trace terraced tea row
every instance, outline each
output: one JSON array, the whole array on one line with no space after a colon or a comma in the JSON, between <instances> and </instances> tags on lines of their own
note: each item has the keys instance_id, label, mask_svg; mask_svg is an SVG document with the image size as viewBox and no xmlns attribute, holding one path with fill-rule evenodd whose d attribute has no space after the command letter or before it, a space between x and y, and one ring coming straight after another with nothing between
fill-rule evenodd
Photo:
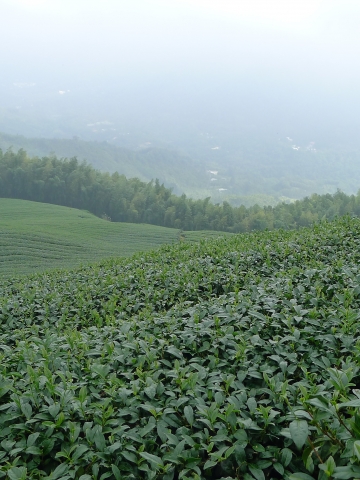
<instances>
[{"instance_id":1,"label":"terraced tea row","mask_svg":"<svg viewBox=\"0 0 360 480\"><path fill-rule=\"evenodd\" d=\"M0 277L9 277L19 274L34 273L51 269L72 268L77 265L91 263L113 257L127 257L137 252L150 250L156 248L165 243L172 243L181 241L196 241L210 235L206 232L187 232L186 237L180 234L179 230L155 226L120 223L114 223L102 220L87 212L70 208L12 199L0 199ZM211 232L212 236L219 236L219 232Z\"/></svg>"},{"instance_id":2,"label":"terraced tea row","mask_svg":"<svg viewBox=\"0 0 360 480\"><path fill-rule=\"evenodd\" d=\"M153 226L106 222L84 211L40 203L9 199L0 199L0 276L7 277L17 274L31 273L53 269L65 268L118 256L127 257L138 251L145 251L159 246L164 243L200 241L207 238L218 238L232 235L221 232L207 231L185 232L177 230Z\"/></svg>"}]
</instances>

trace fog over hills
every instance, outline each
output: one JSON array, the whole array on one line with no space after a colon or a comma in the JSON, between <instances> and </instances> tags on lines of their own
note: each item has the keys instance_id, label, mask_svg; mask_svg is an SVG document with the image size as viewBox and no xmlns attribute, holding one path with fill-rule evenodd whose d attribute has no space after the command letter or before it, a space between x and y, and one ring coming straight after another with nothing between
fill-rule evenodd
<instances>
[{"instance_id":1,"label":"fog over hills","mask_svg":"<svg viewBox=\"0 0 360 480\"><path fill-rule=\"evenodd\" d=\"M268 195L267 199L296 198L315 192L332 192L339 188L353 194L360 186L359 90L360 71L355 60L359 53L357 21L360 15L360 4L354 0L306 1L256 0L252 2L224 0L167 2L159 0L129 2L108 0L102 2L78 0L75 5L68 0L4 0L2 11L5 26L1 33L0 52L3 70L0 86L0 131L6 134L49 139L68 139L69 143L42 143L41 148L24 140L23 144L2 138L1 148L25 146L33 154L46 155L50 153L85 158L97 168L138 176L143 179L159 178L176 191L197 197L210 195L214 201L257 195ZM132 160L118 163L119 149ZM81 141L107 142L85 146ZM136 153L125 154L125 148Z\"/></svg>"},{"instance_id":2,"label":"fog over hills","mask_svg":"<svg viewBox=\"0 0 360 480\"><path fill-rule=\"evenodd\" d=\"M56 155L60 158L71 158L75 156L81 161L86 161L100 171L112 173L116 171L130 178L136 177L145 181L158 179L178 195L184 193L191 198L203 198L210 197L213 203L228 201L234 205L251 205L255 203L266 205L274 205L280 201L302 198L313 193L333 193L338 189L348 193L355 193L359 190L360 180L359 164L360 160L359 151L349 149L341 151L316 149L313 143L306 145L298 145L290 137L275 143L261 139L251 142L249 138L236 153L228 152L225 160L219 161L218 155L220 148L213 147L208 155L203 157L199 154L196 161L188 155L172 149L143 144L136 149L130 149L106 142L86 141L79 138L63 139L30 138L0 133L0 148L4 151L10 148L15 151L23 147L30 156L44 157Z\"/></svg>"}]
</instances>

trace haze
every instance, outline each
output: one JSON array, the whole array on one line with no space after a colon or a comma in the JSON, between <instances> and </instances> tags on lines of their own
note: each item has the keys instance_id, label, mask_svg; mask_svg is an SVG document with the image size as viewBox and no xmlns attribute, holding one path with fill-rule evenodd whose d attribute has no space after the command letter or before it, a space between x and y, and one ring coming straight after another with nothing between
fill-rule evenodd
<instances>
[{"instance_id":1,"label":"haze","mask_svg":"<svg viewBox=\"0 0 360 480\"><path fill-rule=\"evenodd\" d=\"M227 147L247 137L279 139L289 136L300 142L315 141L317 146L358 146L360 96L358 87L360 79L359 58L360 43L358 29L360 6L359 1L283 0L166 0L1 0L2 23L0 49L2 64L2 77L0 83L1 131L36 136L79 136L83 138L97 138L91 126L104 122L112 126L111 138L126 144L125 136L130 133L138 139L178 147L191 154L193 143L198 141L199 135L206 133L227 143Z\"/></svg>"}]
</instances>

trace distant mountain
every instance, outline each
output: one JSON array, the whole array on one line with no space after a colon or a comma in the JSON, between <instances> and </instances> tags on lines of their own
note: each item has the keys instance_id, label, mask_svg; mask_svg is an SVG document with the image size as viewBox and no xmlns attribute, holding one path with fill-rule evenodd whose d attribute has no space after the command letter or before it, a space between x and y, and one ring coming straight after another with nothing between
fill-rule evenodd
<instances>
[{"instance_id":1,"label":"distant mountain","mask_svg":"<svg viewBox=\"0 0 360 480\"><path fill-rule=\"evenodd\" d=\"M282 139L246 137L241 138L233 145L225 135L214 137L203 135L201 144L189 147L188 153L172 148L153 146L149 142L141 144L135 149L115 145L107 141L86 141L74 136L72 139L46 138L27 138L23 136L0 133L0 148L4 150L11 148L15 151L21 148L25 149L30 156L47 156L53 154L60 158L70 158L76 156L79 161L85 160L95 168L104 172L112 173L117 171L129 178L136 177L144 181L157 179L176 194L184 194L195 199L211 197L212 203L221 203L226 200L233 205L274 205L282 201L289 201L302 198L312 194L336 193L337 188L348 194L355 194L360 187L360 150L342 148L334 149L316 148L314 142L298 143L289 137Z\"/></svg>"},{"instance_id":2,"label":"distant mountain","mask_svg":"<svg viewBox=\"0 0 360 480\"><path fill-rule=\"evenodd\" d=\"M130 178L136 177L144 181L148 181L158 179L177 194L194 192L198 189L204 188L208 180L205 166L193 162L189 157L172 150L145 145L136 150L132 150L116 146L107 142L85 141L78 138L69 139L27 138L23 136L0 133L0 148L4 151L11 147L14 151L23 148L31 156L47 156L54 154L59 158L69 158L76 157L80 161L85 160L95 168L104 172L114 173L116 171Z\"/></svg>"}]
</instances>

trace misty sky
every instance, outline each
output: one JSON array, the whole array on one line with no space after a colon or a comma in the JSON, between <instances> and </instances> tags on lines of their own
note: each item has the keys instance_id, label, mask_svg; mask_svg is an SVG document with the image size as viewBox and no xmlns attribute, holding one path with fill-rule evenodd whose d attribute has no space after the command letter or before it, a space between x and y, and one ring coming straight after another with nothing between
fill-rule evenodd
<instances>
[{"instance_id":1,"label":"misty sky","mask_svg":"<svg viewBox=\"0 0 360 480\"><path fill-rule=\"evenodd\" d=\"M310 128L319 128L320 122L327 133L351 131L353 136L359 127L360 37L359 30L360 0L84 0L0 0L1 29L0 38L0 53L2 72L0 83L36 83L60 90L94 89L94 99L88 98L89 103L99 104L99 92L109 92L114 102L128 109L140 112L143 104L156 113L162 112L175 119L176 112L189 117L213 115L213 121L241 117L240 124L262 122L285 131L288 124L290 133L306 123ZM0 105L7 100L0 97Z\"/></svg>"}]
</instances>

